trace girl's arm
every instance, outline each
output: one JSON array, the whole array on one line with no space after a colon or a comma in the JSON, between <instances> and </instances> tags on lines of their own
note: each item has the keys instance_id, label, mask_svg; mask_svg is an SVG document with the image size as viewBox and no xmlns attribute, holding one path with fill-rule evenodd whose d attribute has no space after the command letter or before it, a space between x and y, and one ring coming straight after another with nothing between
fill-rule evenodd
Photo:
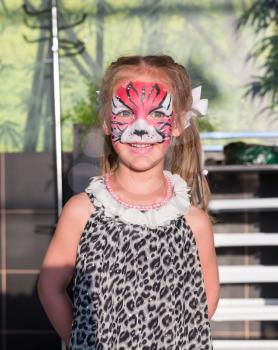
<instances>
[{"instance_id":1,"label":"girl's arm","mask_svg":"<svg viewBox=\"0 0 278 350\"><path fill-rule=\"evenodd\" d=\"M200 259L205 286L208 306L208 315L209 319L211 319L217 307L219 299L220 291L219 276L217 260L214 243L214 240L212 226L210 220L208 216L202 209L192 206L189 211L186 215L186 219L188 224L192 230L195 238Z\"/></svg>"},{"instance_id":2,"label":"girl's arm","mask_svg":"<svg viewBox=\"0 0 278 350\"><path fill-rule=\"evenodd\" d=\"M37 286L39 297L41 302L50 321L57 332L67 345L69 345L72 321L72 304L68 295L66 289L72 277L74 272L77 248L80 238L87 220L92 213L92 205L90 204L88 196L83 192L72 197L65 205L58 221L56 229L45 256L39 278Z\"/></svg>"}]
</instances>

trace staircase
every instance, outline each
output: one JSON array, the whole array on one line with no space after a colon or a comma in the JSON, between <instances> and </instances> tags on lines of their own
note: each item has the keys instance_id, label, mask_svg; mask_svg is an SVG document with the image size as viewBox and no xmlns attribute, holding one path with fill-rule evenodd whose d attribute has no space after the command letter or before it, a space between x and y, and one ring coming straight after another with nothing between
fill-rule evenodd
<instances>
[{"instance_id":1,"label":"staircase","mask_svg":"<svg viewBox=\"0 0 278 350\"><path fill-rule=\"evenodd\" d=\"M207 167L209 174L208 179L215 194L210 203L209 209L212 216L216 218L215 229L215 244L218 258L221 288L221 296L217 310L211 320L215 350L237 350L278 349L278 340L269 337L268 330L273 328L273 334L278 331L278 291L277 287L278 279L278 253L275 259L274 251L278 245L278 185L272 186L277 182L278 166L221 166ZM257 326L256 332L252 331L252 323ZM233 230L236 225L237 231Z\"/></svg>"}]
</instances>

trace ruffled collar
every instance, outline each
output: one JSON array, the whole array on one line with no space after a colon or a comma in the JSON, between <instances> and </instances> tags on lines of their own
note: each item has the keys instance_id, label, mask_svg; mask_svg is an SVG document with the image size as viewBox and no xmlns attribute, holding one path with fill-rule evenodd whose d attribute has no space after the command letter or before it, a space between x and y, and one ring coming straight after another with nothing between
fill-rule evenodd
<instances>
[{"instance_id":1,"label":"ruffled collar","mask_svg":"<svg viewBox=\"0 0 278 350\"><path fill-rule=\"evenodd\" d=\"M169 176L171 178L173 186L173 195L164 205L158 208L143 211L138 209L128 208L117 201L109 192L106 187L103 176L96 176L91 178L88 187L84 190L89 194L93 194L94 198L94 204L98 206L102 206L107 217L118 217L122 222L140 225L145 225L151 228L166 224L181 215L185 215L190 206L190 196L188 193L190 189L187 185L186 181L178 174L173 174L167 170L163 170L164 174Z\"/></svg>"}]
</instances>

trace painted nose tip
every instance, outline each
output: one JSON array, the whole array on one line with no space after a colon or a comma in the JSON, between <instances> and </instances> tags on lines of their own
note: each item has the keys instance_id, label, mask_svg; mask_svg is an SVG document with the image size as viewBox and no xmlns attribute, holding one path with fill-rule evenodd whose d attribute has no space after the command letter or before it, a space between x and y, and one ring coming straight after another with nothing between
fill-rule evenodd
<instances>
[{"instance_id":1,"label":"painted nose tip","mask_svg":"<svg viewBox=\"0 0 278 350\"><path fill-rule=\"evenodd\" d=\"M140 136L141 137L146 134L147 134L149 133L145 130L134 130L134 134Z\"/></svg>"}]
</instances>

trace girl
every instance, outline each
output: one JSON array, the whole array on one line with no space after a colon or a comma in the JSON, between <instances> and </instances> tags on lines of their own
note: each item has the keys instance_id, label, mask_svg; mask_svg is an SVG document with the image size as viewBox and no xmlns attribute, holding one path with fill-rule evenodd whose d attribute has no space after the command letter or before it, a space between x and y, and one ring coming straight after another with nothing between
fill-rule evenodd
<instances>
[{"instance_id":1,"label":"girl","mask_svg":"<svg viewBox=\"0 0 278 350\"><path fill-rule=\"evenodd\" d=\"M102 163L102 175L93 177L85 192L73 196L66 204L59 219L56 230L45 257L38 284L38 290L41 301L50 320L60 336L71 350L118 349L149 349L212 350L210 320L215 311L219 296L219 278L212 229L207 210L209 190L200 166L201 150L199 135L192 116L199 113L203 100L193 102L190 79L185 69L167 56L121 57L109 67L104 77L100 94L100 115L102 119L105 142ZM66 288L74 274L73 306L66 292ZM168 158L170 171L165 169Z\"/></svg>"}]
</instances>

